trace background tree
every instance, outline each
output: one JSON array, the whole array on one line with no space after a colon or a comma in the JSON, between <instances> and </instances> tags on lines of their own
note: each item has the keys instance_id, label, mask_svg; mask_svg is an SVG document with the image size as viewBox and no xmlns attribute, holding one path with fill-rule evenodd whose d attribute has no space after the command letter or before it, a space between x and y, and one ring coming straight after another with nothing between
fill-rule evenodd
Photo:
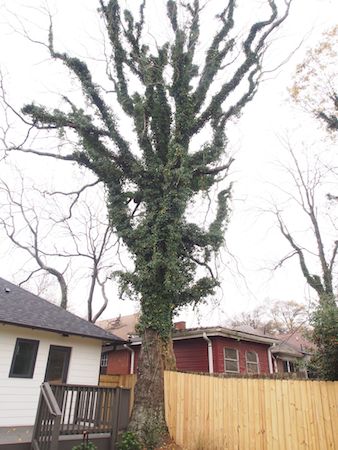
<instances>
[{"instance_id":1,"label":"background tree","mask_svg":"<svg viewBox=\"0 0 338 450\"><path fill-rule=\"evenodd\" d=\"M303 332L308 329L309 321L309 312L304 304L298 303L292 300L284 301L285 302L277 301L273 302L268 308L268 312L272 319L273 328L276 332L280 334L298 332Z\"/></svg>"},{"instance_id":2,"label":"background tree","mask_svg":"<svg viewBox=\"0 0 338 450\"><path fill-rule=\"evenodd\" d=\"M307 159L307 163L303 162L299 153L298 157L288 142L288 149L290 157L290 164L284 166L292 185L296 189L293 194L291 188L284 192L287 196L287 209L281 201L273 207L280 232L291 248L291 252L281 259L277 266L278 268L291 258L297 257L301 271L309 287L317 294L318 302L311 319L313 327L313 338L318 350L316 357L316 362L320 375L329 379L337 379L338 375L337 369L338 351L337 337L338 333L338 310L336 302L336 290L335 281L338 245L337 234L337 216L334 212L338 204L325 205L325 189L328 182L331 186L336 184L336 180L332 175L332 169L320 160L319 156ZM300 235L293 227L293 218L294 214L302 215L304 219L304 226L307 230L307 237L301 243L299 239Z\"/></svg>"},{"instance_id":3,"label":"background tree","mask_svg":"<svg viewBox=\"0 0 338 450\"><path fill-rule=\"evenodd\" d=\"M276 334L291 333L297 331L302 332L308 329L309 321L309 313L305 305L292 300L288 301L276 301L266 303L251 310L240 313L229 320L229 326L235 326L248 325L265 333L272 334Z\"/></svg>"},{"instance_id":4,"label":"background tree","mask_svg":"<svg viewBox=\"0 0 338 450\"><path fill-rule=\"evenodd\" d=\"M204 227L190 221L189 209L195 199L201 200L200 194L216 191L217 184L225 178L232 161L225 152L226 143L225 126L229 120L238 116L246 104L252 100L259 85L263 59L271 33L286 19L291 2L266 1L259 11L263 15L244 32L235 25L242 22L236 1L228 0L217 16L217 28L206 51L200 47L200 18L202 9L211 5L202 6L198 0L184 3L167 0L167 24L170 28L170 41L152 43L146 36L147 9L145 0L141 1L138 17L126 8L122 15L118 0L100 1L100 14L106 28L106 37L112 49L107 58L106 72L113 89L106 90L94 81L90 63L55 48L52 22L49 31L48 43L44 44L53 59L62 62L81 87L86 103L63 96L63 108L50 108L33 103L22 107L22 120L32 129L48 133L60 130L62 139L73 142L73 148L63 146L56 152L30 147L30 132L22 144L6 146L7 151L15 150L77 163L94 173L105 187L110 224L133 256L134 269L119 274L122 291L133 292L142 305L139 331L142 337L142 349L138 366L138 379L130 427L142 436L149 428L165 429L163 386L163 369L173 367L170 337L173 315L181 306L203 302L219 284L209 265L212 254L220 249L228 215L228 206L231 190L224 180L217 196L218 209ZM127 139L119 127L116 116L127 116L124 124L132 124ZM196 278L196 268L201 267L200 276Z\"/></svg>"},{"instance_id":5,"label":"background tree","mask_svg":"<svg viewBox=\"0 0 338 450\"><path fill-rule=\"evenodd\" d=\"M294 84L290 91L294 101L310 112L324 124L331 135L332 140L336 143L338 126L338 77L336 68L338 61L338 25L323 34L322 39L318 45L309 50L303 63L298 66ZM334 265L336 261L338 241L334 241L331 255L325 254L314 199L314 191L307 188L306 194L307 198L306 202L308 213L312 223L316 238L321 269L321 276L311 275L308 271L304 258L300 259L303 273L308 283L317 293L319 300L318 306L313 315L313 324L314 328L313 337L318 349L314 362L320 376L330 379L338 379L338 311L333 283ZM332 210L338 199L336 191L332 192L330 187L326 195L332 203ZM295 250L299 253L291 237L284 228L283 233ZM326 167L337 178L337 166L334 164ZM296 168L299 173L300 168ZM331 213L330 218L334 217Z\"/></svg>"},{"instance_id":6,"label":"background tree","mask_svg":"<svg viewBox=\"0 0 338 450\"><path fill-rule=\"evenodd\" d=\"M297 66L294 83L290 90L290 93L293 100L304 109L323 121L328 130L334 132L338 131L338 76L337 72L338 52L338 24L336 26L324 33L319 44L313 48L309 49L303 62Z\"/></svg>"},{"instance_id":7,"label":"background tree","mask_svg":"<svg viewBox=\"0 0 338 450\"><path fill-rule=\"evenodd\" d=\"M24 180L21 173L18 173L21 184L17 182L14 189L4 180L0 180L0 224L11 242L18 249L30 257L24 260L21 272L27 275L19 281L20 286L33 280L39 278L46 288L46 278L41 273L55 278L60 289L60 296L59 305L66 310L69 306L69 298L72 282L90 278L87 289L87 319L91 322L95 322L105 310L108 304L108 295L106 291L107 280L111 283L114 256L113 249L116 243L113 239L113 231L108 222L98 211L98 197L96 197L96 206L85 196L84 191L90 187L94 186L97 182L82 187L79 191L68 193L39 191L37 187L31 188L24 186ZM95 294L96 288L100 288L101 302L99 308L93 303L98 304ZM63 200L66 195L69 204Z\"/></svg>"}]
</instances>

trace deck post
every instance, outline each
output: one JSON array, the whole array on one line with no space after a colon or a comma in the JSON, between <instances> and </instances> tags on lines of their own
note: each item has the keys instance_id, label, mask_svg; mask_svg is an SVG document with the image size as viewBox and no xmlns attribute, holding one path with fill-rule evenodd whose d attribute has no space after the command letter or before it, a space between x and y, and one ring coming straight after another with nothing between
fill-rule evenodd
<instances>
[{"instance_id":1,"label":"deck post","mask_svg":"<svg viewBox=\"0 0 338 450\"><path fill-rule=\"evenodd\" d=\"M115 394L113 397L112 412L112 426L111 433L110 446L110 450L115 450L116 446L116 442L118 437L119 419L120 402L121 396L121 389L116 387Z\"/></svg>"},{"instance_id":2,"label":"deck post","mask_svg":"<svg viewBox=\"0 0 338 450\"><path fill-rule=\"evenodd\" d=\"M60 436L60 429L61 415L57 415L54 420L54 425L52 431L52 436L50 446L50 450L58 450L59 434Z\"/></svg>"}]
</instances>

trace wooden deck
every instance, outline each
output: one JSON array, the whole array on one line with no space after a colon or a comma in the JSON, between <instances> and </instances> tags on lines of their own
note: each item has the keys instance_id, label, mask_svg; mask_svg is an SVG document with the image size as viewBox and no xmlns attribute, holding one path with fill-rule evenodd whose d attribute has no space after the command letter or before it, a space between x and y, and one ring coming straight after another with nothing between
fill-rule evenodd
<instances>
[{"instance_id":1,"label":"wooden deck","mask_svg":"<svg viewBox=\"0 0 338 450\"><path fill-rule=\"evenodd\" d=\"M23 426L19 427L0 427L0 450L31 450L31 445L33 426ZM59 450L68 450L74 446L80 444L82 441L82 435L78 435L76 436L60 436L59 445L58 444ZM95 435L90 435L90 440L94 442L98 450L110 450L110 433Z\"/></svg>"},{"instance_id":2,"label":"wooden deck","mask_svg":"<svg viewBox=\"0 0 338 450\"><path fill-rule=\"evenodd\" d=\"M129 389L114 387L87 386L77 385L50 385L44 382L41 387L41 393L34 426L0 427L0 450L29 450L33 448L39 450L68 450L83 441L85 433L94 440L98 450L114 450L118 433L125 429L128 423L129 402L130 394Z\"/></svg>"},{"instance_id":3,"label":"wooden deck","mask_svg":"<svg viewBox=\"0 0 338 450\"><path fill-rule=\"evenodd\" d=\"M25 443L30 443L32 439L33 426L22 426L18 427L0 427L0 445L6 444Z\"/></svg>"}]
</instances>

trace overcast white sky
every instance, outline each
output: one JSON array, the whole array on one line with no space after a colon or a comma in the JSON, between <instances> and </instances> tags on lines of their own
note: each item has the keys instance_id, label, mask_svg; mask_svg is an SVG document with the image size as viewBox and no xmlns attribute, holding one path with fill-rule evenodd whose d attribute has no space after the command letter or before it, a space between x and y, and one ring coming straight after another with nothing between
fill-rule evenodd
<instances>
[{"instance_id":1,"label":"overcast white sky","mask_svg":"<svg viewBox=\"0 0 338 450\"><path fill-rule=\"evenodd\" d=\"M188 325L222 323L233 314L269 300L293 300L307 302L309 295L296 261L290 261L280 270L273 272L269 269L289 251L287 246L273 227L273 217L258 210L265 208L273 193L278 196L274 184L287 189L291 187L276 162L285 160L285 151L278 138L287 134L299 149L301 140L312 142L322 137L313 131L313 124L290 104L287 88L291 86L296 65L304 59L306 49L316 44L322 32L338 22L338 12L334 0L295 0L289 19L272 44L270 56L266 61L266 68L270 69L283 60L304 40L303 45L280 70L271 75L263 85L252 103L247 106L242 117L229 131L229 151L235 155L236 160L232 172L234 186L232 216L226 236L227 246L234 258L224 250L218 262L219 275L222 281L222 287L214 302L202 307L199 313L184 311L179 318L188 320ZM96 2L92 0L57 0L42 2L38 0L0 0L2 12L0 22L0 65L4 76L8 97L17 105L36 99L43 101L57 98L55 93L60 90L60 79L65 90L71 92L75 86L62 77L64 73L59 64L49 64L45 48L31 43L14 31L13 27L19 29L20 25L12 13L22 18L22 23L33 32L34 37L43 39L47 27L46 16L39 8L48 3L54 15L56 42L85 56L99 53L100 28L95 14ZM60 182L60 165L53 162L20 157L17 163L34 182L41 184L41 176L45 174L45 180ZM23 278L21 270L23 258L9 251L5 239L1 234L1 245L0 276L17 282ZM113 299L103 318L132 313L135 309L135 304ZM72 295L71 309L81 315L85 316L85 306L82 301L83 295L80 289ZM154 21L159 24L164 1L150 0ZM300 216L292 211L292 219L296 230L306 231ZM167 32L158 28L148 30L150 36ZM249 3L253 14L257 6L264 2L253 1ZM2 164L1 173L5 177L8 167ZM64 180L69 169L62 168L61 172ZM218 6L219 0L210 0L211 6Z\"/></svg>"}]
</instances>

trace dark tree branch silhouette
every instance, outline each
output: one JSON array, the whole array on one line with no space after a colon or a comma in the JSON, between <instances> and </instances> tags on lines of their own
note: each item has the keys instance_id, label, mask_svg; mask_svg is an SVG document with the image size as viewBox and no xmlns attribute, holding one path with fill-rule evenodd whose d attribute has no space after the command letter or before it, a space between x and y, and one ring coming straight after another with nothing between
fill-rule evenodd
<instances>
[{"instance_id":1,"label":"dark tree branch silhouette","mask_svg":"<svg viewBox=\"0 0 338 450\"><path fill-rule=\"evenodd\" d=\"M308 284L315 292L318 298L318 304L313 313L311 322L313 326L313 340L317 347L315 358L318 375L328 379L338 379L338 370L336 362L338 357L338 347L336 338L338 331L338 310L336 300L336 288L334 282L336 271L338 244L335 223L336 216L332 210L338 204L331 204L331 213L332 220L325 215L320 204L320 196L319 192L326 175L330 171L326 166L308 167L303 167L289 143L288 148L292 163L286 168L296 189L296 194L288 196L295 202L297 209L297 214L302 215L306 218L310 232L310 238L302 243L298 242L296 233L292 227L293 221L285 218L286 210L276 205L274 211L280 232L292 249L291 253L279 262L279 266L292 257L297 257L302 274ZM333 230L333 237L330 243L328 229L329 224ZM310 242L314 244L312 248Z\"/></svg>"},{"instance_id":2,"label":"dark tree branch silhouette","mask_svg":"<svg viewBox=\"0 0 338 450\"><path fill-rule=\"evenodd\" d=\"M14 245L28 254L38 267L37 269L30 269L27 277L19 283L21 285L31 280L36 274L44 272L56 278L61 294L59 305L66 310L69 304L69 282L72 265L80 265L83 272L89 274L90 280L86 302L87 306L87 319L92 322L96 321L107 307L108 299L105 288L108 281L112 284L112 251L115 245L112 227L107 223L101 223L92 208L83 200L79 200L81 194L90 187L96 186L97 182L90 183L73 192L66 193L59 191L49 193L45 191L41 193L36 187L33 192L39 195L39 199L35 199L35 207L30 198L31 192L24 188L24 183L22 178L21 190L17 186L14 190L4 180L0 180L0 192L2 201L0 223L7 236ZM103 301L97 312L93 313L93 307L97 286L101 292ZM57 206L59 199L54 197L67 196L69 204L59 211ZM74 211L75 207L81 210L81 217ZM48 197L53 200L51 205L48 201ZM108 254L109 256L109 266L107 264ZM62 249L66 244L67 250ZM80 262L74 264L75 259ZM58 236L63 238L58 240Z\"/></svg>"}]
</instances>

